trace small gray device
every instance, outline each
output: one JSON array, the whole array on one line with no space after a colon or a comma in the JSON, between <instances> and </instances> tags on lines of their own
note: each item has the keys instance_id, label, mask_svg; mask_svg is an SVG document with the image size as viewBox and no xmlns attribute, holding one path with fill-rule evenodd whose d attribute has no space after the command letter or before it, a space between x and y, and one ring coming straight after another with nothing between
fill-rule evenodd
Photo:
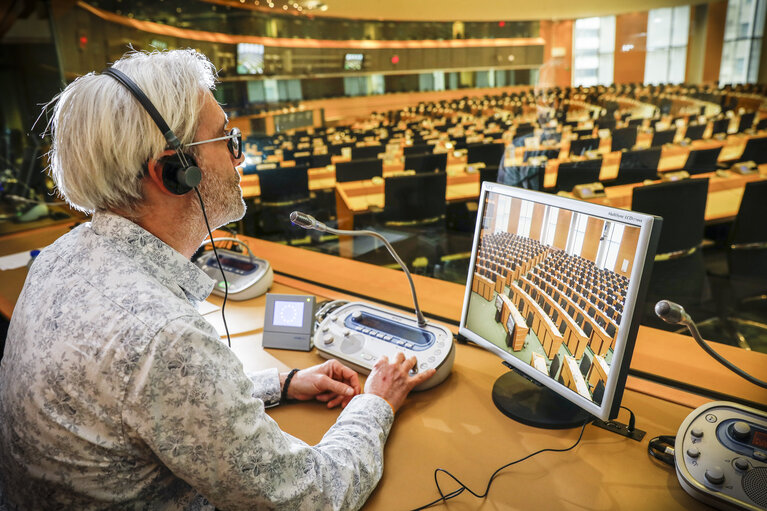
<instances>
[{"instance_id":1,"label":"small gray device","mask_svg":"<svg viewBox=\"0 0 767 511\"><path fill-rule=\"evenodd\" d=\"M676 436L675 445L675 463L677 475L682 488L693 497L718 509L727 510L741 509L754 511L767 509L767 415L762 411L731 402L718 401L706 404L693 411L683 422Z\"/></svg>"},{"instance_id":2,"label":"small gray device","mask_svg":"<svg viewBox=\"0 0 767 511\"><path fill-rule=\"evenodd\" d=\"M308 351L312 348L312 339L314 324L315 297L308 295L291 295L267 293L266 298L264 329L262 344L263 348L272 348Z\"/></svg>"}]
</instances>

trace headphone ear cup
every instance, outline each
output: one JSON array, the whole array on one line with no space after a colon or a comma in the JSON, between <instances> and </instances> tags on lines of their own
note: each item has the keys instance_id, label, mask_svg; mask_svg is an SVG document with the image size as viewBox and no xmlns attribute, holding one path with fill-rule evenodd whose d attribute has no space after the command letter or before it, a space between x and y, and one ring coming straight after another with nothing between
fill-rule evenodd
<instances>
[{"instance_id":1,"label":"headphone ear cup","mask_svg":"<svg viewBox=\"0 0 767 511\"><path fill-rule=\"evenodd\" d=\"M158 162L162 169L162 178L163 184L168 191L176 195L182 195L187 193L199 184L201 180L201 172L194 158L190 155L185 153L184 155L189 166L185 167L177 153L160 158Z\"/></svg>"}]
</instances>

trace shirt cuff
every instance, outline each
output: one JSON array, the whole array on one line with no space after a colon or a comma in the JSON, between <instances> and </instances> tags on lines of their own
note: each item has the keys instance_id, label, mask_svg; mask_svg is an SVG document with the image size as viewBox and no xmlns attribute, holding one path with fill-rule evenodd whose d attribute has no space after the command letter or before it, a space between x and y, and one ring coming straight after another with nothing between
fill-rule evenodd
<instances>
[{"instance_id":1,"label":"shirt cuff","mask_svg":"<svg viewBox=\"0 0 767 511\"><path fill-rule=\"evenodd\" d=\"M248 376L254 385L253 396L264 401L264 408L274 407L280 403L281 391L279 373L278 368L273 368L251 373Z\"/></svg>"},{"instance_id":2,"label":"shirt cuff","mask_svg":"<svg viewBox=\"0 0 767 511\"><path fill-rule=\"evenodd\" d=\"M394 420L394 412L390 404L382 397L372 394L361 394L354 397L343 411L339 419L345 415L360 412L372 415L383 431L387 436Z\"/></svg>"}]
</instances>

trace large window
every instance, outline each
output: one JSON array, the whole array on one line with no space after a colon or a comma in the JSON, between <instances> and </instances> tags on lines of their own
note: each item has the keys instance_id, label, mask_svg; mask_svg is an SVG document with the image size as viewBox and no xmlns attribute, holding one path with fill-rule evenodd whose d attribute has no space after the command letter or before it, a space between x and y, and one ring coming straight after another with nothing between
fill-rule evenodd
<instances>
[{"instance_id":1,"label":"large window","mask_svg":"<svg viewBox=\"0 0 767 511\"><path fill-rule=\"evenodd\" d=\"M566 252L572 255L580 256L584 240L588 217L587 215L580 213L575 213L571 221L570 232L567 243Z\"/></svg>"},{"instance_id":2,"label":"large window","mask_svg":"<svg viewBox=\"0 0 767 511\"><path fill-rule=\"evenodd\" d=\"M689 29L690 11L689 5L671 8L655 9L649 11L646 44L647 49L645 67L644 82L649 84L672 83L681 83L685 81L686 58Z\"/></svg>"},{"instance_id":3,"label":"large window","mask_svg":"<svg viewBox=\"0 0 767 511\"><path fill-rule=\"evenodd\" d=\"M584 18L575 20L573 51L573 86L579 86L610 85L613 81L613 65L615 41L615 16L606 16L604 17Z\"/></svg>"},{"instance_id":4,"label":"large window","mask_svg":"<svg viewBox=\"0 0 767 511\"><path fill-rule=\"evenodd\" d=\"M529 201L523 201L521 207L520 215L517 234L524 237L529 237L531 226L532 215L533 209L533 203Z\"/></svg>"},{"instance_id":5,"label":"large window","mask_svg":"<svg viewBox=\"0 0 767 511\"><path fill-rule=\"evenodd\" d=\"M557 224L558 214L559 208L552 206L547 206L546 211L546 215L544 221L544 232L542 238L543 244L551 246L553 242Z\"/></svg>"},{"instance_id":6,"label":"large window","mask_svg":"<svg viewBox=\"0 0 767 511\"><path fill-rule=\"evenodd\" d=\"M615 270L615 266L624 231L625 225L613 222L605 222L604 229L602 235L602 240L597 257L596 266L611 270Z\"/></svg>"},{"instance_id":7,"label":"large window","mask_svg":"<svg viewBox=\"0 0 767 511\"><path fill-rule=\"evenodd\" d=\"M765 21L765 7L767 0L729 0L727 10L726 22L719 81L721 85L743 83L755 83L757 80L761 47Z\"/></svg>"}]
</instances>

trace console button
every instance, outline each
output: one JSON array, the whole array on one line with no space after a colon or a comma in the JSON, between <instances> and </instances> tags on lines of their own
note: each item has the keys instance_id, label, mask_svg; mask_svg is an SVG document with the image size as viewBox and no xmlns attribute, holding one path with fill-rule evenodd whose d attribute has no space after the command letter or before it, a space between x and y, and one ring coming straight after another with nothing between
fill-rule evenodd
<instances>
[{"instance_id":1,"label":"console button","mask_svg":"<svg viewBox=\"0 0 767 511\"><path fill-rule=\"evenodd\" d=\"M696 447L691 447L687 449L687 455L692 458L698 458L700 455L700 450Z\"/></svg>"},{"instance_id":2,"label":"console button","mask_svg":"<svg viewBox=\"0 0 767 511\"><path fill-rule=\"evenodd\" d=\"M700 438L704 436L703 430L697 427L696 427L691 430L691 435L696 438Z\"/></svg>"},{"instance_id":3,"label":"console button","mask_svg":"<svg viewBox=\"0 0 767 511\"><path fill-rule=\"evenodd\" d=\"M749 464L746 459L742 458L736 458L733 463L735 467L739 470L744 471L748 470L749 466Z\"/></svg>"},{"instance_id":4,"label":"console button","mask_svg":"<svg viewBox=\"0 0 767 511\"><path fill-rule=\"evenodd\" d=\"M724 473L722 469L718 466L716 466L707 468L705 473L705 477L710 483L715 484L722 484L725 480Z\"/></svg>"},{"instance_id":5,"label":"console button","mask_svg":"<svg viewBox=\"0 0 767 511\"><path fill-rule=\"evenodd\" d=\"M357 352L363 347L365 339L362 335L358 334L353 334L342 341L340 349L343 353L348 354L352 354Z\"/></svg>"},{"instance_id":6,"label":"console button","mask_svg":"<svg viewBox=\"0 0 767 511\"><path fill-rule=\"evenodd\" d=\"M748 439L750 435L751 431L750 425L744 421L737 421L732 427L732 434L735 439L740 441L744 441Z\"/></svg>"},{"instance_id":7,"label":"console button","mask_svg":"<svg viewBox=\"0 0 767 511\"><path fill-rule=\"evenodd\" d=\"M323 342L325 345L329 345L333 343L334 342L334 338L332 335L328 334L326 334L323 338Z\"/></svg>"}]
</instances>

